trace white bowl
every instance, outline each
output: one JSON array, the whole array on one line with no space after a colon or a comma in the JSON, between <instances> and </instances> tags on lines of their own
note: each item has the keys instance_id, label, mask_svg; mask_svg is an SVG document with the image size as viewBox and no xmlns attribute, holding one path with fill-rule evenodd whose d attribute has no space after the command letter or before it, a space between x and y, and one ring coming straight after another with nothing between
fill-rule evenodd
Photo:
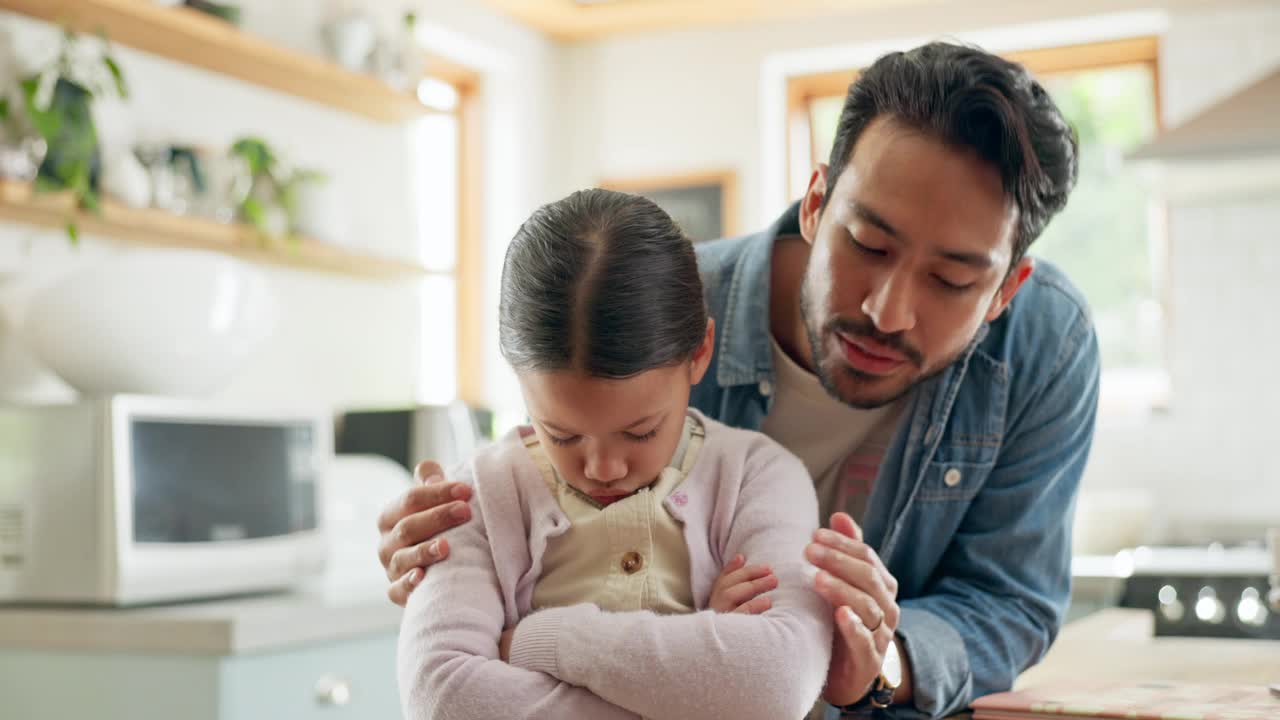
<instances>
[{"instance_id":1,"label":"white bowl","mask_svg":"<svg viewBox=\"0 0 1280 720\"><path fill-rule=\"evenodd\" d=\"M40 363L29 351L16 329L18 325L10 319L4 307L0 306L0 403L21 403L62 402L74 400L76 392Z\"/></svg>"},{"instance_id":2,"label":"white bowl","mask_svg":"<svg viewBox=\"0 0 1280 720\"><path fill-rule=\"evenodd\" d=\"M132 393L158 395L203 395L218 390L241 368L273 333L279 318L279 304L262 270L221 254L190 250L137 250L116 255L76 271L41 289L31 298L21 331L33 353L71 385L85 394Z\"/></svg>"}]
</instances>

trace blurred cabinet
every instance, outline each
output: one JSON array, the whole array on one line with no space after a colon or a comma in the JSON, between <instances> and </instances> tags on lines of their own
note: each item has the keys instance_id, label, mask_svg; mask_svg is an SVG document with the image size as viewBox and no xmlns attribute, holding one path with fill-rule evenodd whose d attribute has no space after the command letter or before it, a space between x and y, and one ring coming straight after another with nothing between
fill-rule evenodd
<instances>
[{"instance_id":1,"label":"blurred cabinet","mask_svg":"<svg viewBox=\"0 0 1280 720\"><path fill-rule=\"evenodd\" d=\"M400 714L395 667L396 635L394 631L282 651L218 657L171 654L99 653L0 649L0 695L4 717L25 720L60 720L90 716L99 720L327 720L395 720Z\"/></svg>"},{"instance_id":2,"label":"blurred cabinet","mask_svg":"<svg viewBox=\"0 0 1280 720\"><path fill-rule=\"evenodd\" d=\"M123 608L81 607L0 606L0 717L4 720L68 720L75 717L111 720L395 720L400 717L395 661L401 610L385 600L380 584L356 592L350 587L340 593L315 590L201 602Z\"/></svg>"},{"instance_id":3,"label":"blurred cabinet","mask_svg":"<svg viewBox=\"0 0 1280 720\"><path fill-rule=\"evenodd\" d=\"M1262 77L1213 103L1177 125L1162 132L1154 141L1132 153L1129 159L1144 167L1151 181L1167 200L1177 203L1212 204L1223 202L1235 204L1249 200L1272 200L1280 191L1280 120L1280 69L1274 69Z\"/></svg>"}]
</instances>

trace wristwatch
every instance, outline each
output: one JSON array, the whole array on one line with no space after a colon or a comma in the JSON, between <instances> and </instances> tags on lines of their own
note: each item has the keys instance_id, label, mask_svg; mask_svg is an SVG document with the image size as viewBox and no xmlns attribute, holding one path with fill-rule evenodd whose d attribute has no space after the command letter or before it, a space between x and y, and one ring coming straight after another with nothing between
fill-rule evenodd
<instances>
[{"instance_id":1,"label":"wristwatch","mask_svg":"<svg viewBox=\"0 0 1280 720\"><path fill-rule=\"evenodd\" d=\"M902 682L902 664L896 641L891 641L887 648L880 673L873 683L870 692L859 702L841 707L841 712L851 712L864 711L870 709L886 709L892 705L895 692Z\"/></svg>"}]
</instances>

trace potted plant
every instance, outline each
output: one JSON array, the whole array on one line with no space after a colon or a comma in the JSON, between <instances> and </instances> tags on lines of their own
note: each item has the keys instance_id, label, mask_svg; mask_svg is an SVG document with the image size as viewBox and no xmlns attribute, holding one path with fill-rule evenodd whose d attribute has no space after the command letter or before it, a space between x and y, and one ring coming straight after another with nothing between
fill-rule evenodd
<instances>
[{"instance_id":1,"label":"potted plant","mask_svg":"<svg viewBox=\"0 0 1280 720\"><path fill-rule=\"evenodd\" d=\"M283 238L296 240L299 227L299 202L301 194L309 184L326 181L325 175L312 170L287 167L272 147L260 138L246 137L238 140L232 145L231 154L245 162L252 180L249 192L239 203L238 214L241 220L254 226L263 242Z\"/></svg>"},{"instance_id":2,"label":"potted plant","mask_svg":"<svg viewBox=\"0 0 1280 720\"><path fill-rule=\"evenodd\" d=\"M43 139L38 137L28 126L22 113L16 110L14 101L10 97L0 96L0 180L15 180L21 182L28 182L34 179L38 168L42 161L47 147Z\"/></svg>"},{"instance_id":3,"label":"potted plant","mask_svg":"<svg viewBox=\"0 0 1280 720\"><path fill-rule=\"evenodd\" d=\"M26 183L35 179L37 169L43 159L46 148L44 141L36 135L23 110L23 101L19 91L20 63L10 33L0 26L0 180L11 180Z\"/></svg>"},{"instance_id":4,"label":"potted plant","mask_svg":"<svg viewBox=\"0 0 1280 720\"><path fill-rule=\"evenodd\" d=\"M99 178L101 170L101 153L92 114L94 98L114 94L122 98L128 97L125 78L104 37L100 47L94 47L68 30L57 58L40 72L22 78L19 84L22 107L28 121L47 149L37 171L34 185L37 192L70 192L76 208L97 212L99 208ZM74 223L68 224L68 233L73 243L79 239Z\"/></svg>"}]
</instances>

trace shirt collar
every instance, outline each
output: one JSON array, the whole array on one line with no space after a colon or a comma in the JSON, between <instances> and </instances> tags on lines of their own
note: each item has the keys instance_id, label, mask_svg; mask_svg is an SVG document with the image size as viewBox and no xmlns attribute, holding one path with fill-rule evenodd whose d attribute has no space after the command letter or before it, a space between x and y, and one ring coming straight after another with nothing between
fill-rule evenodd
<instances>
[{"instance_id":1,"label":"shirt collar","mask_svg":"<svg viewBox=\"0 0 1280 720\"><path fill-rule=\"evenodd\" d=\"M720 335L722 346L716 373L717 383L722 387L757 383L771 376L773 371L770 341L770 304L772 248L779 237L799 234L799 201L792 205L766 230L748 239L733 269Z\"/></svg>"}]
</instances>

